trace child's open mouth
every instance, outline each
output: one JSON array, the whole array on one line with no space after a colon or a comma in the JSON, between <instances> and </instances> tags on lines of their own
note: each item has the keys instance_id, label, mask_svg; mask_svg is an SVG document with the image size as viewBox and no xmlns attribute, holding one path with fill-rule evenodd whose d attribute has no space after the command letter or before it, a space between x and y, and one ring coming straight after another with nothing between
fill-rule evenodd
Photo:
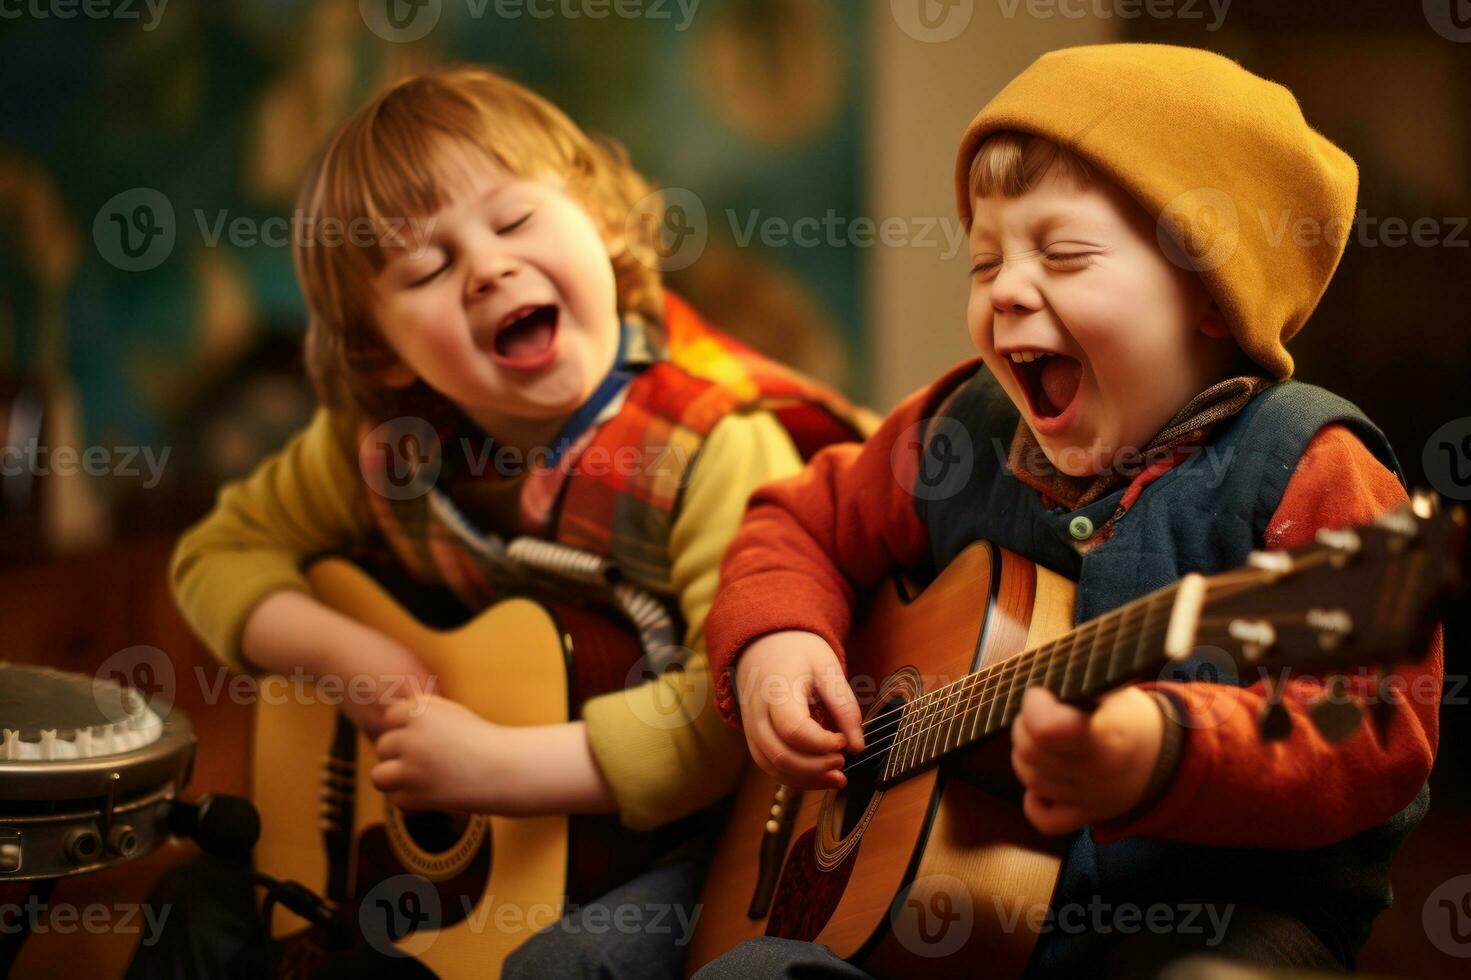
<instances>
[{"instance_id":1,"label":"child's open mouth","mask_svg":"<svg viewBox=\"0 0 1471 980\"><path fill-rule=\"evenodd\" d=\"M1082 365L1078 359L1063 354L1037 351L1024 351L1006 355L1018 383L1024 392L1034 417L1039 421L1058 420L1060 425L1064 422L1063 417L1076 400L1081 385Z\"/></svg>"},{"instance_id":2,"label":"child's open mouth","mask_svg":"<svg viewBox=\"0 0 1471 980\"><path fill-rule=\"evenodd\" d=\"M555 344L560 310L554 305L528 305L513 310L498 324L491 346L496 359L507 367L520 370L533 370L546 366L555 358Z\"/></svg>"}]
</instances>

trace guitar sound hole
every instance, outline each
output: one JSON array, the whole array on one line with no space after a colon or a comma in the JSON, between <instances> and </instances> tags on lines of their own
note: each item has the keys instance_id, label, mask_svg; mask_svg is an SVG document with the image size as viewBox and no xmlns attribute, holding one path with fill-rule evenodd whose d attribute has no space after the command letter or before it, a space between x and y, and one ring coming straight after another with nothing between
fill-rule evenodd
<instances>
[{"instance_id":1,"label":"guitar sound hole","mask_svg":"<svg viewBox=\"0 0 1471 980\"><path fill-rule=\"evenodd\" d=\"M470 818L467 814L426 811L422 812L404 812L403 817L404 827L415 845L428 853L435 854L448 851L456 845L466 832Z\"/></svg>"},{"instance_id":2,"label":"guitar sound hole","mask_svg":"<svg viewBox=\"0 0 1471 980\"><path fill-rule=\"evenodd\" d=\"M876 791L892 739L894 728L880 721L872 721L866 726L865 751L845 764L844 771L848 778L847 786L835 792L832 810L837 840L845 839L862 819ZM873 717L878 718L902 706L904 700L892 697Z\"/></svg>"}]
</instances>

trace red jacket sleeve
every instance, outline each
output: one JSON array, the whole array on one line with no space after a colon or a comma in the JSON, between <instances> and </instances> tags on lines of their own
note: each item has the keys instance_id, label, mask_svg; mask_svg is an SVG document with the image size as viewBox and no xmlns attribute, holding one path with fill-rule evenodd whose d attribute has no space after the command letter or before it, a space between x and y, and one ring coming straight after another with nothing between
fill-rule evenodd
<instances>
[{"instance_id":1,"label":"red jacket sleeve","mask_svg":"<svg viewBox=\"0 0 1471 980\"><path fill-rule=\"evenodd\" d=\"M1185 742L1177 772L1158 802L1135 820L1096 824L1093 835L1102 843L1133 836L1152 836L1219 846L1307 848L1327 845L1374 826L1411 802L1430 772L1438 741L1438 713L1443 675L1443 636L1438 625L1423 660L1398 664L1391 674L1397 692L1382 734L1366 723L1345 740L1334 746L1318 733L1305 712L1326 687L1319 678L1298 675L1283 686L1282 700L1293 721L1291 736L1271 744L1258 737L1257 717L1267 695L1261 682L1244 688L1153 681L1139 686L1171 694L1186 709ZM1298 464L1265 533L1267 548L1291 548L1311 542L1317 530L1364 524L1407 499L1398 481L1346 427L1331 424L1317 433ZM1378 698L1373 678L1348 671L1350 692L1362 705Z\"/></svg>"},{"instance_id":2,"label":"red jacket sleeve","mask_svg":"<svg viewBox=\"0 0 1471 980\"><path fill-rule=\"evenodd\" d=\"M904 401L864 445L841 444L823 451L797 476L762 487L751 498L744 521L722 560L720 587L706 623L706 641L715 682L716 706L727 723L739 727L739 704L731 677L741 651L760 636L786 630L805 630L822 636L841 658L855 599L895 569L913 569L927 556L928 537L916 514L912 489L918 469L921 425L950 392L975 373L976 362L967 362Z\"/></svg>"}]
</instances>

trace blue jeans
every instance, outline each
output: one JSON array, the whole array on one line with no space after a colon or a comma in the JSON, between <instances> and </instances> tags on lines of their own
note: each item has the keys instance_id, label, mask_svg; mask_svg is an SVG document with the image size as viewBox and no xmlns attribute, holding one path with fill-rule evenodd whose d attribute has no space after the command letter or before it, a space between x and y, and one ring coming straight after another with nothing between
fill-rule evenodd
<instances>
[{"instance_id":1,"label":"blue jeans","mask_svg":"<svg viewBox=\"0 0 1471 980\"><path fill-rule=\"evenodd\" d=\"M695 926L705 855L697 854L661 864L583 907L569 910L559 922L535 934L510 955L503 966L502 980L564 980L576 978L660 980L679 980L686 951Z\"/></svg>"},{"instance_id":2,"label":"blue jeans","mask_svg":"<svg viewBox=\"0 0 1471 980\"><path fill-rule=\"evenodd\" d=\"M1098 977L1123 980L1205 980L1236 975L1221 968L1223 963L1234 962L1265 966L1342 972L1346 967L1306 925L1292 916L1258 906L1237 904L1227 930L1214 945L1206 945L1202 935L1138 932L1111 946L1096 963L1080 964L1060 976L1071 978ZM765 937L749 940L702 968L692 980L745 980L749 978L782 978L788 980L871 980L870 975L843 960L826 947L800 941ZM976 963L977 976L984 976L983 964Z\"/></svg>"}]
</instances>

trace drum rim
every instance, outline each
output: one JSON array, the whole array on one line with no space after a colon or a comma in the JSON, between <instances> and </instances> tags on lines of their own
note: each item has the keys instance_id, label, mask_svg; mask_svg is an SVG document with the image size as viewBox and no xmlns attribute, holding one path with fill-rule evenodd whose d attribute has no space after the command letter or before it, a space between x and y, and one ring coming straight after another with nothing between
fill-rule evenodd
<instances>
[{"instance_id":1,"label":"drum rim","mask_svg":"<svg viewBox=\"0 0 1471 980\"><path fill-rule=\"evenodd\" d=\"M153 789L171 782L183 785L193 761L195 738L187 718L178 712L164 719L161 736L152 743L127 752L87 758L42 760L0 760L0 808L6 800L59 802L104 797L111 793L120 796L142 789Z\"/></svg>"}]
</instances>

